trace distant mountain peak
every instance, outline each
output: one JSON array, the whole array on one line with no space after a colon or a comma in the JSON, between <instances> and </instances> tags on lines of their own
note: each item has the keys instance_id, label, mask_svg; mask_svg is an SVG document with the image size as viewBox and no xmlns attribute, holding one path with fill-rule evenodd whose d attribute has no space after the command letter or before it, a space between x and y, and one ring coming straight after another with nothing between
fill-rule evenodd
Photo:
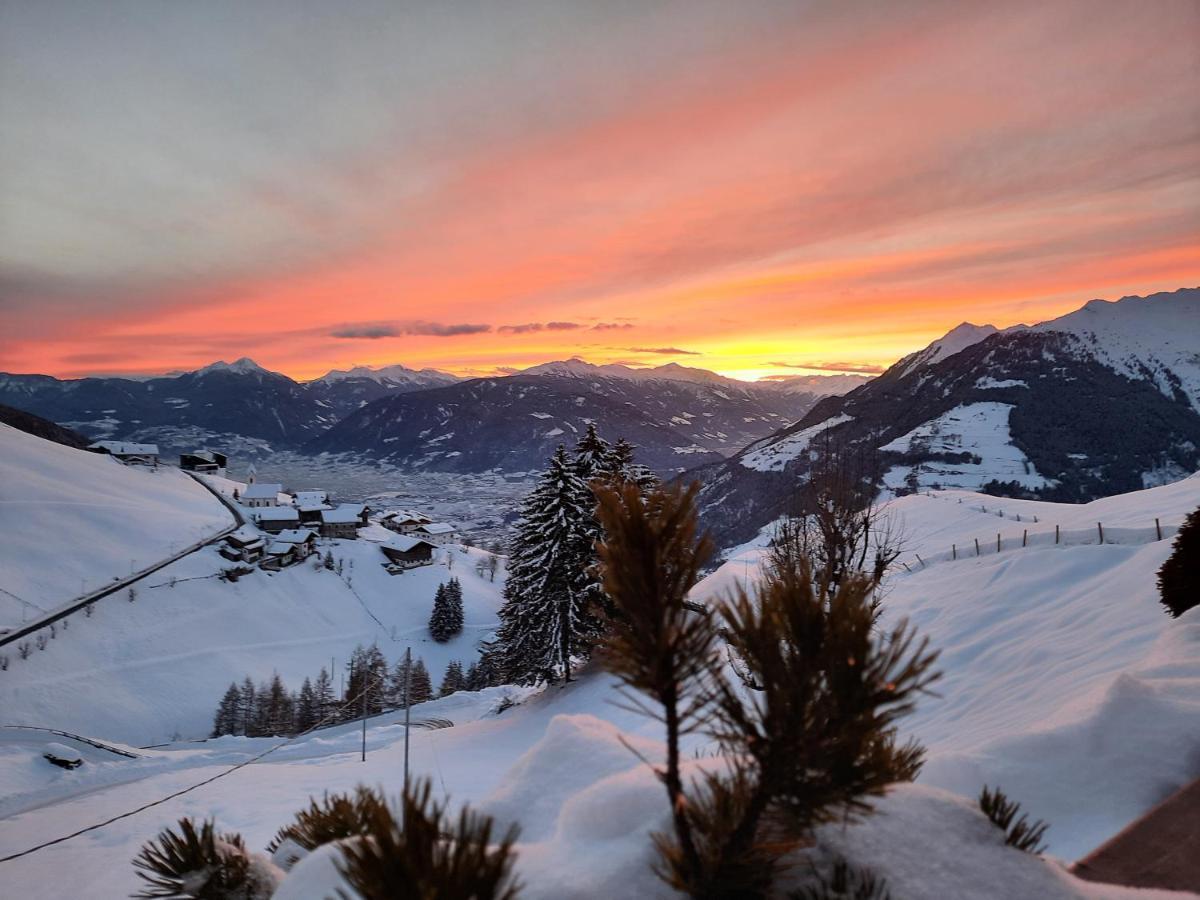
<instances>
[{"instance_id":1,"label":"distant mountain peak","mask_svg":"<svg viewBox=\"0 0 1200 900\"><path fill-rule=\"evenodd\" d=\"M269 371L248 357L242 357L230 363L223 360L217 361L197 370L193 374L202 375L217 372L230 372L238 374L271 374Z\"/></svg>"},{"instance_id":2,"label":"distant mountain peak","mask_svg":"<svg viewBox=\"0 0 1200 900\"><path fill-rule=\"evenodd\" d=\"M382 384L390 382L410 382L419 381L452 383L462 380L457 376L432 368L416 370L400 364L391 364L377 367L362 365L355 366L347 370L334 369L309 383L331 384L352 379L366 379Z\"/></svg>"}]
</instances>

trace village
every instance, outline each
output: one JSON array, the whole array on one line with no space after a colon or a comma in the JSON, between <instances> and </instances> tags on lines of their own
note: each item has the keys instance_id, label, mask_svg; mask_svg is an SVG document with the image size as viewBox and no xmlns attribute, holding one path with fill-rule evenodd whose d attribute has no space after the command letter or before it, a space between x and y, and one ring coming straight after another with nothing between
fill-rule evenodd
<instances>
[{"instance_id":1,"label":"village","mask_svg":"<svg viewBox=\"0 0 1200 900\"><path fill-rule=\"evenodd\" d=\"M454 525L436 521L422 512L406 509L373 510L364 503L335 502L330 492L324 489L285 490L282 484L256 481L253 466L246 484L234 486L227 496L224 490L228 459L227 455L206 448L179 455L179 468L195 477L228 502L242 524L224 538L218 552L228 561L274 571L303 562L317 552L317 537L348 540L367 539L377 543L383 556L379 563L393 576L418 566L432 565L438 549L459 539ZM161 465L159 449L155 444L102 440L89 445L88 450L107 455L123 465L154 470Z\"/></svg>"}]
</instances>

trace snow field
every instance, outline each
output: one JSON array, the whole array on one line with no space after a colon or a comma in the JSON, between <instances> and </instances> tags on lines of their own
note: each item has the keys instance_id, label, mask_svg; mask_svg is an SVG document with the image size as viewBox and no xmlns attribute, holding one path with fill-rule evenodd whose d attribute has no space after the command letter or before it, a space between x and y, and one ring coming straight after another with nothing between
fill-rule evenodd
<instances>
[{"instance_id":1,"label":"snow field","mask_svg":"<svg viewBox=\"0 0 1200 900\"><path fill-rule=\"evenodd\" d=\"M66 602L144 568L234 524L229 513L211 494L180 470L165 465L155 469L127 467L106 456L62 446L0 424L0 556L0 627L20 624L62 606Z\"/></svg>"}]
</instances>

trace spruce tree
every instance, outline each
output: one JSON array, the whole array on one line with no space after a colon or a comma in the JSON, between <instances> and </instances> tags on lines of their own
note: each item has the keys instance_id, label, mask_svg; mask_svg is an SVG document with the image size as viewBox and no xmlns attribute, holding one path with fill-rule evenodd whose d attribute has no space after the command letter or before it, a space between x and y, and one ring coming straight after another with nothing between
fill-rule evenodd
<instances>
[{"instance_id":1,"label":"spruce tree","mask_svg":"<svg viewBox=\"0 0 1200 900\"><path fill-rule=\"evenodd\" d=\"M481 689L479 667L478 662L472 662L468 668L464 677L464 689L468 691L477 691Z\"/></svg>"},{"instance_id":2,"label":"spruce tree","mask_svg":"<svg viewBox=\"0 0 1200 900\"><path fill-rule=\"evenodd\" d=\"M647 467L636 462L634 458L635 447L622 437L612 446L610 468L616 481L636 485L641 492L645 493L657 487L660 483L658 477Z\"/></svg>"},{"instance_id":3,"label":"spruce tree","mask_svg":"<svg viewBox=\"0 0 1200 900\"><path fill-rule=\"evenodd\" d=\"M265 702L263 706L263 733L272 736L283 736L291 733L293 718L292 699L277 671L273 676L265 694Z\"/></svg>"},{"instance_id":4,"label":"spruce tree","mask_svg":"<svg viewBox=\"0 0 1200 900\"><path fill-rule=\"evenodd\" d=\"M574 452L574 459L576 470L585 483L609 477L613 474L613 448L600 437L594 424L589 423L585 432L576 445Z\"/></svg>"},{"instance_id":5,"label":"spruce tree","mask_svg":"<svg viewBox=\"0 0 1200 900\"><path fill-rule=\"evenodd\" d=\"M414 662L410 688L410 700L413 705L431 700L434 696L431 679L423 660L419 658Z\"/></svg>"},{"instance_id":6,"label":"spruce tree","mask_svg":"<svg viewBox=\"0 0 1200 900\"><path fill-rule=\"evenodd\" d=\"M1158 584L1161 601L1172 616L1178 617L1188 610L1200 604L1200 507L1187 516L1174 541L1172 553L1158 571Z\"/></svg>"},{"instance_id":7,"label":"spruce tree","mask_svg":"<svg viewBox=\"0 0 1200 900\"><path fill-rule=\"evenodd\" d=\"M314 710L317 722L322 722L332 715L335 705L335 701L332 680L328 671L323 666L313 686L314 702Z\"/></svg>"},{"instance_id":8,"label":"spruce tree","mask_svg":"<svg viewBox=\"0 0 1200 900\"><path fill-rule=\"evenodd\" d=\"M254 683L250 677L246 676L241 686L240 693L239 719L237 732L245 736L254 736L254 719L256 704L256 691Z\"/></svg>"},{"instance_id":9,"label":"spruce tree","mask_svg":"<svg viewBox=\"0 0 1200 900\"><path fill-rule=\"evenodd\" d=\"M448 664L442 680L440 692L440 696L445 697L464 689L465 685L464 677L461 662L454 660Z\"/></svg>"},{"instance_id":10,"label":"spruce tree","mask_svg":"<svg viewBox=\"0 0 1200 900\"><path fill-rule=\"evenodd\" d=\"M219 737L225 735L237 734L239 727L241 700L241 693L236 682L233 682L221 700L214 719L214 726L211 737Z\"/></svg>"},{"instance_id":11,"label":"spruce tree","mask_svg":"<svg viewBox=\"0 0 1200 900\"><path fill-rule=\"evenodd\" d=\"M445 584L439 584L435 596L428 627L430 635L436 642L445 643L454 636L454 616L449 592Z\"/></svg>"},{"instance_id":12,"label":"spruce tree","mask_svg":"<svg viewBox=\"0 0 1200 900\"><path fill-rule=\"evenodd\" d=\"M462 633L464 623L463 597L461 583L457 577L452 577L447 584L446 589L447 604L449 609L449 621L452 637Z\"/></svg>"},{"instance_id":13,"label":"spruce tree","mask_svg":"<svg viewBox=\"0 0 1200 900\"><path fill-rule=\"evenodd\" d=\"M294 730L298 733L306 732L315 725L320 718L317 709L315 692L310 679L306 677L297 696L295 713Z\"/></svg>"},{"instance_id":14,"label":"spruce tree","mask_svg":"<svg viewBox=\"0 0 1200 900\"><path fill-rule=\"evenodd\" d=\"M526 684L570 678L571 656L586 655L602 629L592 609L596 580L591 568L594 557L593 497L564 448L559 446L537 486L523 504L510 555L509 567L496 642L506 680Z\"/></svg>"},{"instance_id":15,"label":"spruce tree","mask_svg":"<svg viewBox=\"0 0 1200 900\"><path fill-rule=\"evenodd\" d=\"M260 737L269 735L271 712L270 714L271 690L270 685L266 682L261 682L255 687L254 704L252 718L248 732L251 736Z\"/></svg>"}]
</instances>

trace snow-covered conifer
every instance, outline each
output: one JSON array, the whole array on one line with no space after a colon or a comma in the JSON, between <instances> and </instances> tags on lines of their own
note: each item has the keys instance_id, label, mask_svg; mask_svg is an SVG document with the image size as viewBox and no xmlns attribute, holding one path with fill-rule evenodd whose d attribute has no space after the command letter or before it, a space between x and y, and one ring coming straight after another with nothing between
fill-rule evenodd
<instances>
[{"instance_id":1,"label":"snow-covered conifer","mask_svg":"<svg viewBox=\"0 0 1200 900\"><path fill-rule=\"evenodd\" d=\"M571 656L587 655L601 628L592 608L597 582L593 572L595 524L591 491L579 475L575 462L560 445L536 488L523 504L512 547L496 642L506 680L523 683L570 679Z\"/></svg>"},{"instance_id":2,"label":"snow-covered conifer","mask_svg":"<svg viewBox=\"0 0 1200 900\"><path fill-rule=\"evenodd\" d=\"M236 682L233 682L221 700L214 718L214 728L211 736L216 737L238 733L241 703L241 693Z\"/></svg>"},{"instance_id":3,"label":"snow-covered conifer","mask_svg":"<svg viewBox=\"0 0 1200 900\"><path fill-rule=\"evenodd\" d=\"M457 660L453 660L448 664L444 674L440 690L440 696L445 697L464 689L465 687L465 681L461 663Z\"/></svg>"},{"instance_id":4,"label":"snow-covered conifer","mask_svg":"<svg viewBox=\"0 0 1200 900\"><path fill-rule=\"evenodd\" d=\"M433 691L431 679L423 660L419 658L413 663L413 668L410 689L410 698L412 704L425 702L433 698Z\"/></svg>"},{"instance_id":5,"label":"snow-covered conifer","mask_svg":"<svg viewBox=\"0 0 1200 900\"><path fill-rule=\"evenodd\" d=\"M430 635L436 642L443 643L449 640L457 633L454 628L454 616L450 594L445 584L439 584L435 596L428 627Z\"/></svg>"}]
</instances>

